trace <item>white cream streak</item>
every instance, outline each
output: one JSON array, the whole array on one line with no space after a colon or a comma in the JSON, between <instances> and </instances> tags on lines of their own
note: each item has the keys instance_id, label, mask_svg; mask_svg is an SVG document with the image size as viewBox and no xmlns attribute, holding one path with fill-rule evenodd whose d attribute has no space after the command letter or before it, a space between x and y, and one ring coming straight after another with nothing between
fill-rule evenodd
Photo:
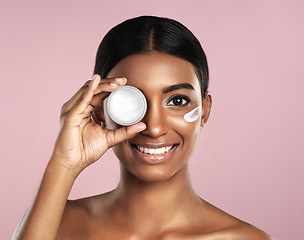
<instances>
[{"instance_id":1,"label":"white cream streak","mask_svg":"<svg viewBox=\"0 0 304 240\"><path fill-rule=\"evenodd\" d=\"M184 115L184 120L187 122L192 122L196 121L199 117L201 112L201 106L197 107Z\"/></svg>"}]
</instances>

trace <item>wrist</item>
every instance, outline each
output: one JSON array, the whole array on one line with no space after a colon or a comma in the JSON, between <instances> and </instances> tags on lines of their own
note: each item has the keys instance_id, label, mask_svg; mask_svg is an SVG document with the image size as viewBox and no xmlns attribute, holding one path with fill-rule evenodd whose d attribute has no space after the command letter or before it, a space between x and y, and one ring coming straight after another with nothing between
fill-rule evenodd
<instances>
[{"instance_id":1,"label":"wrist","mask_svg":"<svg viewBox=\"0 0 304 240\"><path fill-rule=\"evenodd\" d=\"M71 178L75 180L80 173L82 172L83 168L78 167L67 164L65 160L60 158L53 155L52 156L49 161L47 167L47 171L48 169L53 172L54 171L58 173L60 173L64 176L68 178Z\"/></svg>"}]
</instances>

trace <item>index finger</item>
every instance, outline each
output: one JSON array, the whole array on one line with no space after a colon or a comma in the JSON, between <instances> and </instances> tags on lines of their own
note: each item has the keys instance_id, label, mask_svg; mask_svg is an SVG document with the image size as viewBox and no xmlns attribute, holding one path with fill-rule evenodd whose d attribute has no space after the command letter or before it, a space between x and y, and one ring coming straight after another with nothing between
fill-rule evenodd
<instances>
[{"instance_id":1,"label":"index finger","mask_svg":"<svg viewBox=\"0 0 304 240\"><path fill-rule=\"evenodd\" d=\"M109 92L115 91L118 87L125 84L127 80L125 79L127 78L116 78L100 79L100 76L97 74L95 74L93 80L90 80L85 83L78 91L78 92L73 95L70 100L69 100L62 106L61 115L61 116L68 112L79 102L83 99L84 95L92 83L92 82L97 76L100 80L96 87L94 87L94 89L93 96L99 94L103 92L108 92L105 94L100 95L104 97L101 98L106 98ZM96 105L93 101L92 105Z\"/></svg>"}]
</instances>

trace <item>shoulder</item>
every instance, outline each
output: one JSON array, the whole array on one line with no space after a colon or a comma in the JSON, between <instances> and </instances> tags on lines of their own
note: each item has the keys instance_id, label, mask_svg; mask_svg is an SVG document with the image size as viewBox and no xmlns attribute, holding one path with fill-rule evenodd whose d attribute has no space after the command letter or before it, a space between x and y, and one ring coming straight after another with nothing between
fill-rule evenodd
<instances>
[{"instance_id":1,"label":"shoulder","mask_svg":"<svg viewBox=\"0 0 304 240\"><path fill-rule=\"evenodd\" d=\"M222 230L215 234L226 236L226 239L230 239L232 240L236 239L261 240L275 240L267 234L261 230L245 222L240 221L239 223L235 225Z\"/></svg>"},{"instance_id":2,"label":"shoulder","mask_svg":"<svg viewBox=\"0 0 304 240\"><path fill-rule=\"evenodd\" d=\"M204 224L200 226L200 230L201 230L200 234L196 234L193 239L196 240L220 239L235 240L239 239L258 240L275 240L264 232L256 227L235 217L208 203L207 202L205 210L204 218L206 218L206 212L209 217L207 221L208 225ZM200 221L201 223L204 221Z\"/></svg>"},{"instance_id":3,"label":"shoulder","mask_svg":"<svg viewBox=\"0 0 304 240\"><path fill-rule=\"evenodd\" d=\"M97 219L96 215L102 213L99 211L100 205L96 203L100 203L104 202L99 200L105 196L104 195L100 195L81 199L73 200L68 200L65 207L64 211L58 230L56 239L58 240L65 239L63 240L74 239L72 240L81 239L87 239L87 236L89 236L93 227L98 219Z\"/></svg>"},{"instance_id":4,"label":"shoulder","mask_svg":"<svg viewBox=\"0 0 304 240\"><path fill-rule=\"evenodd\" d=\"M261 230L257 228L252 225L247 223L240 220L235 220L234 223L221 228L214 231L206 234L202 234L196 238L194 239L201 240L218 239L237 240L241 239L254 240L276 240Z\"/></svg>"},{"instance_id":5,"label":"shoulder","mask_svg":"<svg viewBox=\"0 0 304 240\"><path fill-rule=\"evenodd\" d=\"M84 201L78 201L80 200L74 201L68 200L66 204L64 212L58 229L56 240L60 240L65 239L63 240L74 239L79 239L79 234L84 232L85 228L83 224L85 223L89 213L87 203Z\"/></svg>"},{"instance_id":6,"label":"shoulder","mask_svg":"<svg viewBox=\"0 0 304 240\"><path fill-rule=\"evenodd\" d=\"M105 208L111 200L111 192L107 192L107 193L102 194L74 200L68 200L66 204L64 212L63 217L69 218L73 218L76 216L89 217L94 218L98 213L98 215L102 215Z\"/></svg>"},{"instance_id":7,"label":"shoulder","mask_svg":"<svg viewBox=\"0 0 304 240\"><path fill-rule=\"evenodd\" d=\"M206 237L201 239L212 239L216 238L231 240L237 239L260 240L275 240L272 238L267 234L263 231L256 227L250 224L232 216L229 214L220 210L217 211L221 212L217 214L217 220L222 223L218 225L218 229L207 234Z\"/></svg>"},{"instance_id":8,"label":"shoulder","mask_svg":"<svg viewBox=\"0 0 304 240\"><path fill-rule=\"evenodd\" d=\"M195 240L213 240L217 239L228 240L238 240L242 239L251 240L275 240L275 239L259 229L249 224L245 223L240 223L233 226L229 226L229 227L223 229L219 229L211 232L206 233L205 231L194 233L186 234L176 233L172 233L164 235L161 239L164 240L190 240L188 239Z\"/></svg>"},{"instance_id":9,"label":"shoulder","mask_svg":"<svg viewBox=\"0 0 304 240\"><path fill-rule=\"evenodd\" d=\"M213 240L217 239L228 240L238 240L242 239L251 240L275 240L266 233L250 224L243 221L235 217L208 203L209 202L202 201L201 207L196 208L198 217L192 225L179 231L175 230L173 231L167 232L162 236L162 240L205 240Z\"/></svg>"}]
</instances>

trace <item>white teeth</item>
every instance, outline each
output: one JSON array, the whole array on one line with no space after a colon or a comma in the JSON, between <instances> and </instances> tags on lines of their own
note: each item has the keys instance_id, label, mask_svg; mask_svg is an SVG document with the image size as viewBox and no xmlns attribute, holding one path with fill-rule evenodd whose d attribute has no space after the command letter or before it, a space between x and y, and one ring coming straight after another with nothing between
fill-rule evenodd
<instances>
[{"instance_id":1,"label":"white teeth","mask_svg":"<svg viewBox=\"0 0 304 240\"><path fill-rule=\"evenodd\" d=\"M155 149L154 153L157 154L161 154L162 150L161 148L157 148L159 149Z\"/></svg>"},{"instance_id":2,"label":"white teeth","mask_svg":"<svg viewBox=\"0 0 304 240\"><path fill-rule=\"evenodd\" d=\"M148 152L150 154L154 154L155 150L153 149L149 149Z\"/></svg>"},{"instance_id":3,"label":"white teeth","mask_svg":"<svg viewBox=\"0 0 304 240\"><path fill-rule=\"evenodd\" d=\"M146 148L141 146L137 146L136 144L136 147L140 152L153 155L163 154L171 150L173 146L174 145L165 147L159 148Z\"/></svg>"}]
</instances>

